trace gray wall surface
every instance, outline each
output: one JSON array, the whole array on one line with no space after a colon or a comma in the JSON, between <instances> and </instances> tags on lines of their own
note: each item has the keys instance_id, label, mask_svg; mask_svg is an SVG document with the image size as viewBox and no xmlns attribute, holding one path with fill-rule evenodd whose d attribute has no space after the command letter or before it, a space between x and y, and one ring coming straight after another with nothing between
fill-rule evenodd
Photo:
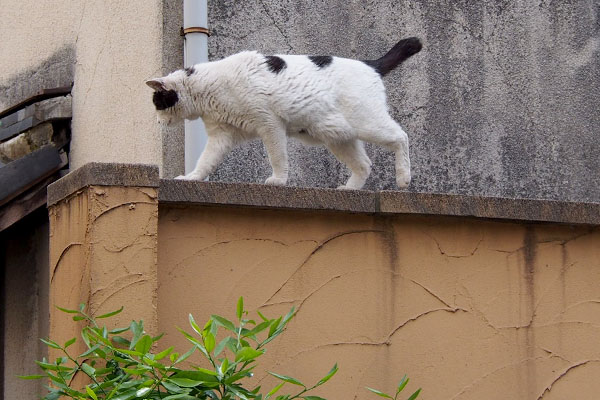
<instances>
[{"instance_id":1,"label":"gray wall surface","mask_svg":"<svg viewBox=\"0 0 600 400\"><path fill-rule=\"evenodd\" d=\"M420 36L424 43L424 50L385 78L392 115L409 134L414 178L409 191L600 202L600 143L597 138L600 126L600 2L596 0L531 1L403 0L366 1L351 0L307 1L276 0L219 1L209 0L210 59L218 59L248 48L266 53L333 55L362 59L378 58L400 39L409 36ZM290 143L290 185L335 187L345 181L348 172L326 150ZM255 142L236 149L212 176L211 180L261 182L271 174L262 144ZM368 145L368 151L374 163L372 175L366 189L394 189L393 154Z\"/></svg>"}]
</instances>

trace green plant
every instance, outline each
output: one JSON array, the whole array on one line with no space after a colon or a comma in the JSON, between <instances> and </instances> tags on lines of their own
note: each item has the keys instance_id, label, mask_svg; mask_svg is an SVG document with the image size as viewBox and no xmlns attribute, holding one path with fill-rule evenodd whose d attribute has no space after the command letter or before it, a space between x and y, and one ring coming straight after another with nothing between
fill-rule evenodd
<instances>
[{"instance_id":1,"label":"green plant","mask_svg":"<svg viewBox=\"0 0 600 400\"><path fill-rule=\"evenodd\" d=\"M48 378L51 382L44 400L55 400L65 396L72 399L113 400L147 399L180 400L204 399L211 400L291 400L301 398L305 400L326 400L306 393L326 383L338 372L337 364L316 384L309 386L292 377L268 372L281 382L263 396L260 386L250 389L243 385L244 378L251 377L258 358L264 354L266 345L282 333L294 315L294 307L284 316L272 320L257 311L259 322L246 318L248 313L240 296L236 308L237 324L221 316L213 315L201 329L190 313L189 322L194 334L177 328L192 345L192 349L180 355L171 347L159 352L151 351L163 335L152 337L145 333L142 321L132 321L128 327L109 330L106 326L99 326L97 321L119 314L124 308L95 317L87 313L82 303L77 311L56 307L66 313L73 314L73 321L87 321L80 334L87 349L76 357L68 351L76 341L74 337L61 345L55 341L42 339L47 346L60 351L62 355L51 362L45 359L37 362L44 374L23 376L23 380ZM192 366L186 369L182 365L195 351L199 351L210 367ZM82 388L74 388L73 380L77 374L85 374L89 383ZM295 394L276 395L286 383L298 387ZM405 376L400 384L396 397L409 381ZM381 396L392 398L384 393L368 388ZM420 389L409 398L413 400L419 395ZM217 342L217 336L225 336Z\"/></svg>"},{"instance_id":2,"label":"green plant","mask_svg":"<svg viewBox=\"0 0 600 400\"><path fill-rule=\"evenodd\" d=\"M270 372L275 377L282 381L265 395L260 393L261 387L249 389L242 385L242 380L251 376L257 360L265 351L265 346L283 332L288 323L294 315L294 308L286 315L271 320L259 312L259 322L245 318L248 313L244 308L243 297L237 303L237 325L222 316L212 315L202 329L190 313L189 321L194 334L178 329L193 346L188 352L180 355L171 347L157 353L151 351L162 336L152 337L144 332L143 322L132 321L129 327L109 330L104 326L99 326L97 320L111 317L121 312L123 308L94 318L85 311L85 305L81 304L78 310L58 309L73 315L73 321L85 320L88 324L82 329L81 336L88 350L76 356L70 353L69 348L78 340L74 337L61 345L51 340L42 340L48 347L61 351L62 355L52 362L46 360L36 361L45 374L24 376L23 379L49 378L53 385L44 399L53 400L64 396L74 399L112 400L151 399L173 400L206 399L218 400L249 399L266 400L274 396L286 383L299 387L296 394L277 395L276 400L290 400L301 398L308 400L322 400L317 396L311 396L306 393L327 382L338 370L337 364L315 385L307 386L295 378ZM210 364L210 370L200 367L182 368L181 363L190 357L197 349ZM72 384L75 374L85 374L90 383L81 389L75 389ZM220 327L227 334L218 344L217 338ZM129 332L128 339L123 336L124 332Z\"/></svg>"},{"instance_id":3,"label":"green plant","mask_svg":"<svg viewBox=\"0 0 600 400\"><path fill-rule=\"evenodd\" d=\"M408 383L410 379L405 375L397 386L395 395L393 396L387 394L375 389L367 387L368 390L382 397L390 399L396 400L400 392L405 388ZM421 388L417 389L407 400L415 400L421 392Z\"/></svg>"}]
</instances>

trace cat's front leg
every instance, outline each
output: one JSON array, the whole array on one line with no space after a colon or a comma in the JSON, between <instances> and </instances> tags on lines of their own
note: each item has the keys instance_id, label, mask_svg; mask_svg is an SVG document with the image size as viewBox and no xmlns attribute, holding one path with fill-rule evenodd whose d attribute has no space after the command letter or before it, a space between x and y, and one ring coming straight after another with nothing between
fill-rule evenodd
<instances>
[{"instance_id":1,"label":"cat's front leg","mask_svg":"<svg viewBox=\"0 0 600 400\"><path fill-rule=\"evenodd\" d=\"M221 129L217 132L213 132L209 133L207 143L205 148L197 162L195 169L191 173L177 177L174 179L187 180L203 180L207 178L210 173L212 173L227 153L229 153L236 143L231 134Z\"/></svg>"},{"instance_id":2,"label":"cat's front leg","mask_svg":"<svg viewBox=\"0 0 600 400\"><path fill-rule=\"evenodd\" d=\"M260 135L268 155L269 161L273 171L272 176L265 180L265 184L272 185L278 185L282 186L287 183L288 175L288 166L287 139L285 129L281 127L272 127Z\"/></svg>"}]
</instances>

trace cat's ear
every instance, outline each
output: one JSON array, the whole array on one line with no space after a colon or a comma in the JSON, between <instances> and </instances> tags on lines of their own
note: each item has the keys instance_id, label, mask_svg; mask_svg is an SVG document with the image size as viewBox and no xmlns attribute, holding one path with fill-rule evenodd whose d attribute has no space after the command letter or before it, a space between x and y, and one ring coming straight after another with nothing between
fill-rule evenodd
<instances>
[{"instance_id":1,"label":"cat's ear","mask_svg":"<svg viewBox=\"0 0 600 400\"><path fill-rule=\"evenodd\" d=\"M166 87L164 86L164 82L162 78L157 78L146 81L147 85L156 91L166 91Z\"/></svg>"}]
</instances>

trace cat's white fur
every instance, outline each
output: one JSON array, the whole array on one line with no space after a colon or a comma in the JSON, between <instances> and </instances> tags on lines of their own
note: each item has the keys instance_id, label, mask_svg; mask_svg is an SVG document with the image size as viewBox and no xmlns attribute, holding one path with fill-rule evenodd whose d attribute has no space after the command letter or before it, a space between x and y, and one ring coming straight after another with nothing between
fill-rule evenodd
<instances>
[{"instance_id":1,"label":"cat's white fur","mask_svg":"<svg viewBox=\"0 0 600 400\"><path fill-rule=\"evenodd\" d=\"M218 61L195 65L192 73L180 70L146 83L156 89L176 91L179 99L174 106L158 111L159 123L170 123L184 119L203 118L208 136L207 145L192 172L176 179L204 180L236 144L251 139L260 138L264 144L272 167L272 175L264 183L275 185L285 185L288 179L288 163L287 138L291 137L312 145L324 145L351 170L351 177L341 189L361 189L370 174L372 164L364 149L364 140L392 150L395 154L396 181L399 188L406 187L411 181L408 136L389 115L384 86L378 73L370 66L360 61L334 57L330 65L320 68L306 56L292 55L278 55L287 65L277 73L270 71L265 62L265 56L253 51L245 51Z\"/></svg>"}]
</instances>

